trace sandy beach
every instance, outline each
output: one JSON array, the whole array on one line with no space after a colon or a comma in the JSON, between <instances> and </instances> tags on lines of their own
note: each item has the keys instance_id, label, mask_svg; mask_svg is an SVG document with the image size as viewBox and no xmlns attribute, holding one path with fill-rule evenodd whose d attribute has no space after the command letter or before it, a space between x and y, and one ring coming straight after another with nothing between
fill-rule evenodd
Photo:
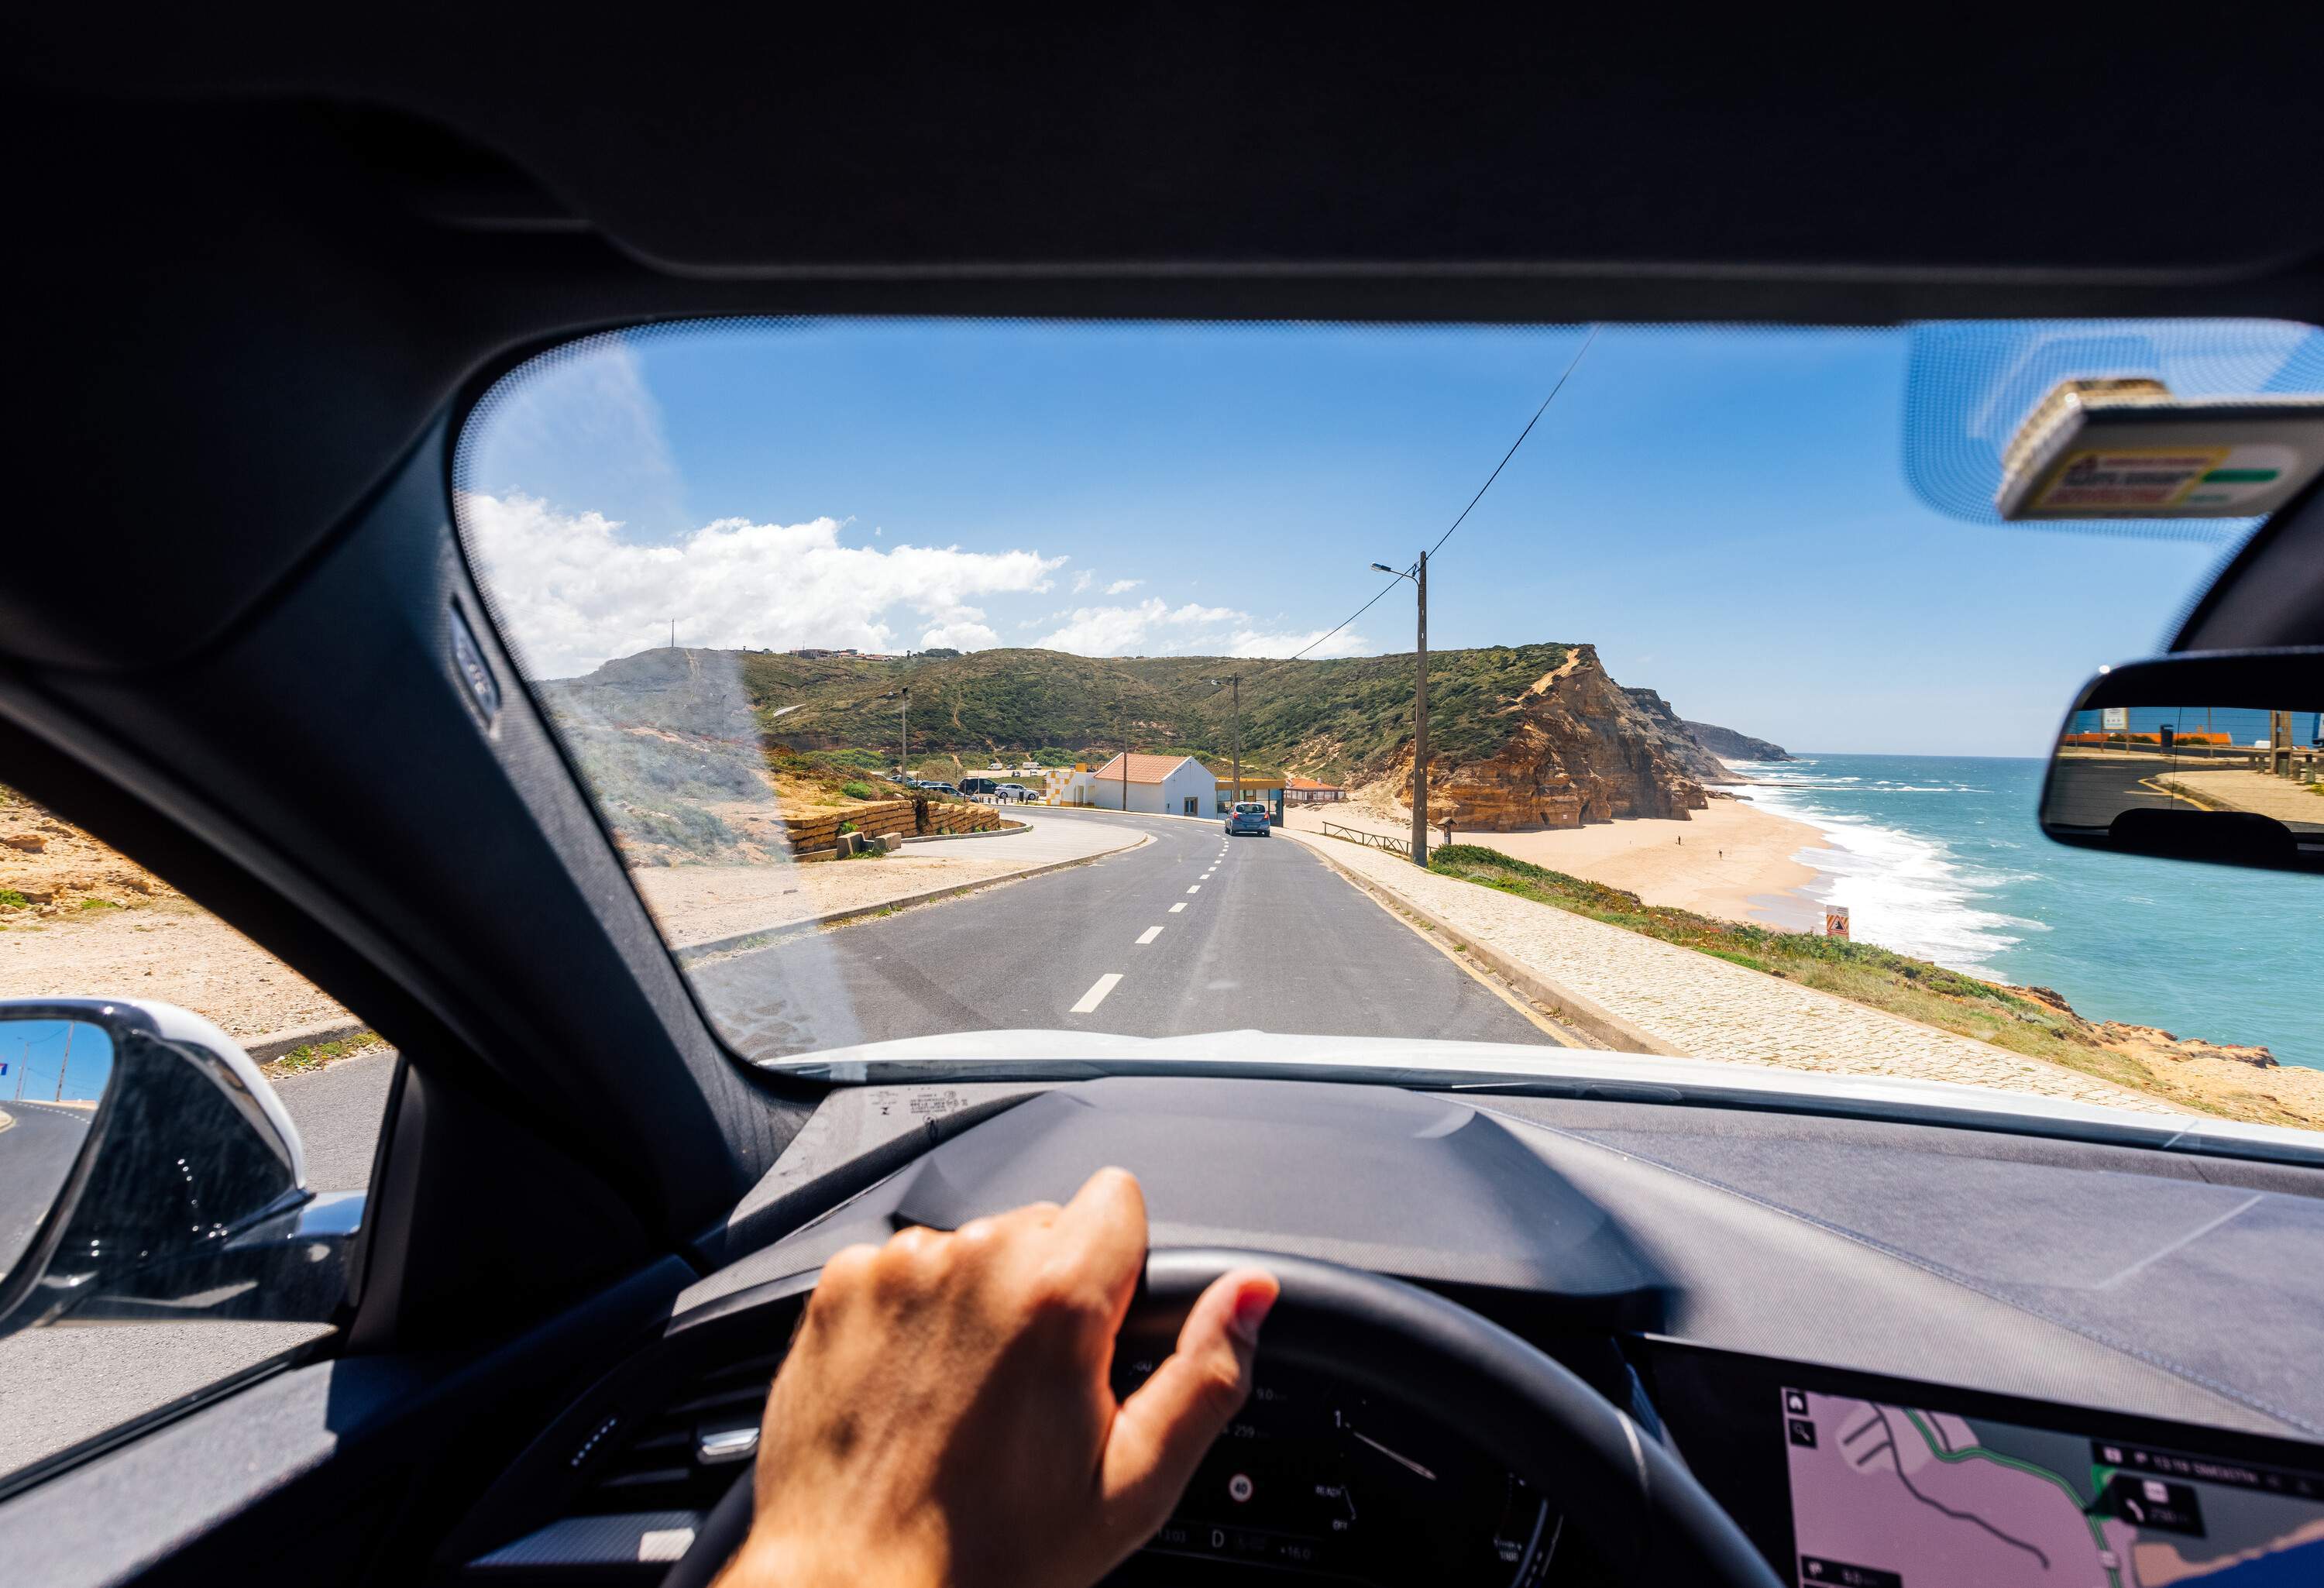
<instances>
[{"instance_id":1,"label":"sandy beach","mask_svg":"<svg viewBox=\"0 0 2324 1588\"><path fill-rule=\"evenodd\" d=\"M1690 813L1690 819L1631 819L1559 830L1497 833L1453 831L1457 842L1484 845L1533 863L1636 893L1646 902L1794 930L1820 929L1821 907L1802 890L1818 872L1793 857L1803 849L1823 845L1819 829L1757 808L1744 800L1714 798L1708 808ZM1408 835L1408 825L1343 806L1294 808L1288 825L1308 831L1319 831L1323 820L1403 837Z\"/></svg>"}]
</instances>

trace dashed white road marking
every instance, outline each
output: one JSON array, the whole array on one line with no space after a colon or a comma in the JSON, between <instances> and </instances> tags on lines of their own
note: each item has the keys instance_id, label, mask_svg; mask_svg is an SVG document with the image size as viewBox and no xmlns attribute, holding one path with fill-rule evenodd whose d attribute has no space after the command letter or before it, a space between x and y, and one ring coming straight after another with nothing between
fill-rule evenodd
<instances>
[{"instance_id":1,"label":"dashed white road marking","mask_svg":"<svg viewBox=\"0 0 2324 1588\"><path fill-rule=\"evenodd\" d=\"M1169 913L1177 913L1182 911L1187 907L1183 900L1169 907Z\"/></svg>"},{"instance_id":2,"label":"dashed white road marking","mask_svg":"<svg viewBox=\"0 0 2324 1588\"><path fill-rule=\"evenodd\" d=\"M1201 888L1201 883L1188 886L1186 892L1190 895L1199 892Z\"/></svg>"},{"instance_id":3,"label":"dashed white road marking","mask_svg":"<svg viewBox=\"0 0 2324 1588\"><path fill-rule=\"evenodd\" d=\"M1162 932L1163 928L1157 925L1148 928L1136 939L1137 945L1143 946L1152 943Z\"/></svg>"},{"instance_id":4,"label":"dashed white road marking","mask_svg":"<svg viewBox=\"0 0 2324 1588\"><path fill-rule=\"evenodd\" d=\"M1121 973L1109 973L1101 976L1073 1007L1069 1012L1083 1014L1094 1011L1123 977Z\"/></svg>"}]
</instances>

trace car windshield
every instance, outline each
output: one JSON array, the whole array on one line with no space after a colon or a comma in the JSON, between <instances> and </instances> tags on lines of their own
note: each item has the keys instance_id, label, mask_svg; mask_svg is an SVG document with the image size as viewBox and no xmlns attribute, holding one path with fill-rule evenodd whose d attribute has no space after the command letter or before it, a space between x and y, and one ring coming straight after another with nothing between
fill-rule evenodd
<instances>
[{"instance_id":1,"label":"car windshield","mask_svg":"<svg viewBox=\"0 0 2324 1588\"><path fill-rule=\"evenodd\" d=\"M1722 1060L1745 1067L1962 1083L2018 1098L2324 1129L2311 878L2068 848L2036 826L2044 769L2077 688L2103 665L2156 651L2256 518L2006 522L2014 447L2061 381L2144 377L2191 396L2324 391L2324 336L2282 322L2002 323L1844 330L1694 328L1446 328L819 320L701 323L590 337L519 367L472 410L458 451L456 512L494 616L705 1013L740 1058L778 1064L917 1038L916 1052L1095 1053L1107 1039L1231 1033L1235 1052L1294 1060L1482 1043L1540 1066L1566 1048ZM2269 799L2319 806L2316 700L2284 704ZM2186 720L2173 729L2231 761L2252 725Z\"/></svg>"}]
</instances>

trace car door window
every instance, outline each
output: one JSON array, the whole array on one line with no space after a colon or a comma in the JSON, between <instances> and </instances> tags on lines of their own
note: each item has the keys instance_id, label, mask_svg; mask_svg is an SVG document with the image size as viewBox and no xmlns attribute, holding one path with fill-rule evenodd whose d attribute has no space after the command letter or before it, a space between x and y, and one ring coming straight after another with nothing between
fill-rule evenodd
<instances>
[{"instance_id":1,"label":"car door window","mask_svg":"<svg viewBox=\"0 0 2324 1588\"><path fill-rule=\"evenodd\" d=\"M182 1157L192 1165L180 1177L217 1172L232 1154L217 1136L275 1118L252 1098L164 1066L148 1077L167 1091L168 1103L134 1112L125 1101L124 1066L101 1008L184 1009L245 1051L298 1143L304 1193L258 1185L249 1194L273 1209L267 1223L226 1216L212 1244L252 1243L276 1231L335 1229L342 1243L357 1226L398 1057L356 1018L309 982L134 860L23 795L0 785L0 1487L22 1481L60 1454L332 1335L327 1306L272 1308L306 1316L260 1320L245 1295L272 1269L251 1269L188 1297L165 1279L125 1283L107 1304L78 1309L47 1299L63 1292L58 1249L74 1231L102 1227L133 1236L147 1203L136 1188ZM86 1019L56 1010L70 1000L97 1000ZM212 1211L230 1200L209 1186Z\"/></svg>"}]
</instances>

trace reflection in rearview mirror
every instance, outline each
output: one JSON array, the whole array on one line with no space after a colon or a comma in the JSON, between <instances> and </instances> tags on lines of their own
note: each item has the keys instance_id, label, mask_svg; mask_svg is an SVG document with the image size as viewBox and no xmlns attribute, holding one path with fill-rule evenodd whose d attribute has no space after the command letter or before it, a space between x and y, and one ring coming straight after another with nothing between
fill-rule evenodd
<instances>
[{"instance_id":1,"label":"reflection in rearview mirror","mask_svg":"<svg viewBox=\"0 0 2324 1588\"><path fill-rule=\"evenodd\" d=\"M2172 704L2122 698L2135 680L2106 676L2092 686L2068 717L2054 747L2040 816L2046 833L2062 842L2123 852L2282 869L2324 870L2324 733L2317 709L2297 709L2298 702ZM2140 664L2167 698L2197 676L2163 678L2173 662Z\"/></svg>"},{"instance_id":2,"label":"reflection in rearview mirror","mask_svg":"<svg viewBox=\"0 0 2324 1588\"><path fill-rule=\"evenodd\" d=\"M79 1156L113 1070L114 1047L106 1029L92 1022L66 1019L0 1019L0 1280L10 1275L56 1203Z\"/></svg>"}]
</instances>

